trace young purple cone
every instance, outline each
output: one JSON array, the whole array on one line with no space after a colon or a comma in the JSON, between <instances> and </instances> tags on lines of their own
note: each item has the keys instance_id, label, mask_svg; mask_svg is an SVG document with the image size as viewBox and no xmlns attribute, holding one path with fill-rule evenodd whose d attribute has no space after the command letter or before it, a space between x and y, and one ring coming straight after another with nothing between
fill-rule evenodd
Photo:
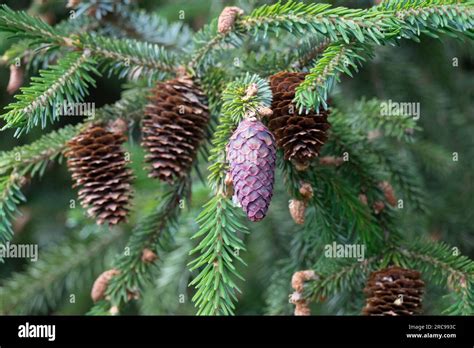
<instances>
[{"instance_id":1,"label":"young purple cone","mask_svg":"<svg viewBox=\"0 0 474 348\"><path fill-rule=\"evenodd\" d=\"M234 194L247 216L252 221L261 221L265 216L269 207L273 192L274 176L276 156L276 149L274 136L261 122L253 118L242 121L231 137L227 149L227 159L230 165L230 173L234 188Z\"/></svg>"}]
</instances>

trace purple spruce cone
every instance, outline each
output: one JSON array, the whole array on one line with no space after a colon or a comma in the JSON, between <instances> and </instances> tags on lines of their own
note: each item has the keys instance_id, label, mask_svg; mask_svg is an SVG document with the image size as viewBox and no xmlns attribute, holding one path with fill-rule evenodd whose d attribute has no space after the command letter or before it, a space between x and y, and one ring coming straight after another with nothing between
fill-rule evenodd
<instances>
[{"instance_id":1,"label":"purple spruce cone","mask_svg":"<svg viewBox=\"0 0 474 348\"><path fill-rule=\"evenodd\" d=\"M261 221L265 216L269 207L273 192L275 164L276 162L276 152L275 139L272 133L259 121L255 119L246 119L241 122L230 139L227 149L227 159L230 165L230 172L234 188L234 194L240 204L248 217L252 221Z\"/></svg>"}]
</instances>

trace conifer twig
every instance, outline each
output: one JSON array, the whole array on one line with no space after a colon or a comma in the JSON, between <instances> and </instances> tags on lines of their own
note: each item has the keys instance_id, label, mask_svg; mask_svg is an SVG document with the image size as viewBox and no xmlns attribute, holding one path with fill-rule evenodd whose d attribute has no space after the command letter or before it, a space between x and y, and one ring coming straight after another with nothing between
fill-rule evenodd
<instances>
[{"instance_id":1,"label":"conifer twig","mask_svg":"<svg viewBox=\"0 0 474 348\"><path fill-rule=\"evenodd\" d=\"M336 42L329 45L324 51L321 57L306 76L304 81L296 88L295 100L300 112L305 108L319 110L319 106L327 107L326 101L330 92L338 79L338 74L342 72L352 77L351 70L358 71L358 65L366 60L366 56L370 56L372 49L370 45L356 44L346 44L342 42Z\"/></svg>"},{"instance_id":2,"label":"conifer twig","mask_svg":"<svg viewBox=\"0 0 474 348\"><path fill-rule=\"evenodd\" d=\"M83 52L71 52L60 60L58 64L45 71L41 71L40 77L33 77L32 82L30 86L22 89L22 94L16 96L17 101L6 108L10 111L1 116L7 123L2 129L12 128L16 128L15 136L18 136L25 132L29 131L40 122L43 129L45 128L48 121L52 122L57 121L60 115L58 108L65 103L71 104L80 101L86 95L88 85L95 85L95 82L91 75L99 72L94 68L95 61L91 58L90 51L86 50Z\"/></svg>"},{"instance_id":3,"label":"conifer twig","mask_svg":"<svg viewBox=\"0 0 474 348\"><path fill-rule=\"evenodd\" d=\"M236 293L241 291L232 278L242 279L234 264L236 260L243 263L240 253L245 247L239 235L248 233L248 229L242 222L242 214L237 212L230 199L226 197L226 188L224 179L227 168L226 155L226 146L232 133L247 113L256 112L259 107L269 107L271 99L271 93L267 82L255 75L248 75L229 84L223 94L223 114L212 141L213 147L209 160L213 164L209 166L210 173L208 180L214 190L214 195L205 206L198 218L199 230L192 238L202 238L191 253L201 252L199 256L189 264L192 270L199 270L199 274L191 281L190 285L194 285L197 290L193 299L200 315L229 315L234 313L236 297Z\"/></svg>"},{"instance_id":4,"label":"conifer twig","mask_svg":"<svg viewBox=\"0 0 474 348\"><path fill-rule=\"evenodd\" d=\"M6 5L0 5L0 28L4 31L11 32L15 36L24 38L41 40L60 45L69 44L69 40L63 32L57 30L39 18L30 16L25 11L14 11Z\"/></svg>"},{"instance_id":5,"label":"conifer twig","mask_svg":"<svg viewBox=\"0 0 474 348\"><path fill-rule=\"evenodd\" d=\"M11 220L17 211L17 205L26 200L20 189L22 179L17 173L12 173L9 175L0 177L0 242L2 245L12 239L13 235L13 232ZM0 262L3 262L3 258L0 256Z\"/></svg>"},{"instance_id":6,"label":"conifer twig","mask_svg":"<svg viewBox=\"0 0 474 348\"><path fill-rule=\"evenodd\" d=\"M51 308L57 307L64 299L72 294L78 294L82 291L88 291L92 281L108 261L114 245L124 237L122 231L109 231L104 234L102 230L100 234L92 235L85 239L77 238L70 239L45 251L39 259L27 267L26 272L15 274L0 286L0 314L45 314Z\"/></svg>"},{"instance_id":7,"label":"conifer twig","mask_svg":"<svg viewBox=\"0 0 474 348\"><path fill-rule=\"evenodd\" d=\"M116 73L120 77L128 77L133 79L137 79L143 75L150 77L160 73L174 73L177 68L175 55L156 44L152 44L128 39L112 39L96 35L83 34L79 37L77 45L88 51L105 65L106 69L112 73ZM158 75L158 79L163 76Z\"/></svg>"},{"instance_id":8,"label":"conifer twig","mask_svg":"<svg viewBox=\"0 0 474 348\"><path fill-rule=\"evenodd\" d=\"M150 281L151 274L156 265L154 262L145 262L142 257L145 249L150 250L158 255L158 250L165 249L170 242L171 232L174 228L182 200L188 198L188 194L189 187L188 178L184 178L173 186L169 188L168 192L163 196L160 206L140 223L135 228L122 255L120 255L114 264L114 269L118 270L119 274L112 278L108 285L106 292L107 303L100 302L91 310L91 314L101 313L101 309L105 306L119 309L130 300L130 294L135 293L139 295L145 283Z\"/></svg>"},{"instance_id":9,"label":"conifer twig","mask_svg":"<svg viewBox=\"0 0 474 348\"><path fill-rule=\"evenodd\" d=\"M419 240L407 246L400 246L391 254L387 255L387 257L402 265L414 268L420 271L424 278L444 286L449 291L451 296L457 301L444 311L453 315L470 315L474 314L474 300L472 291L474 282L474 262L467 257L461 254L459 250L443 243L435 243Z\"/></svg>"}]
</instances>

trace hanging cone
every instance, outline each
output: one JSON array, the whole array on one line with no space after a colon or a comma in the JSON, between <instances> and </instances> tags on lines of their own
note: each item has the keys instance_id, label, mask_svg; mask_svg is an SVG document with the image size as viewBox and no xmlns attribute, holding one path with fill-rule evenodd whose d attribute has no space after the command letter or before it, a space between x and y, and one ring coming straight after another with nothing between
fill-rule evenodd
<instances>
[{"instance_id":1,"label":"hanging cone","mask_svg":"<svg viewBox=\"0 0 474 348\"><path fill-rule=\"evenodd\" d=\"M269 116L269 129L274 133L278 146L284 150L285 159L293 161L298 169L305 169L315 157L319 156L319 151L321 147L327 140L327 130L331 127L327 120L330 111L323 110L319 113L311 112L307 114L299 114L295 106L292 102L295 96L295 88L305 79L305 73L281 72L270 77L270 84L273 95L273 100L272 105L273 115Z\"/></svg>"},{"instance_id":2,"label":"hanging cone","mask_svg":"<svg viewBox=\"0 0 474 348\"><path fill-rule=\"evenodd\" d=\"M126 220L129 210L128 206L132 197L132 171L126 167L127 163L124 152L121 146L125 142L125 137L118 133L111 133L100 125L92 125L70 141L66 154L68 167L75 182L74 187L81 187L78 195L82 206L87 209L88 215L96 219L98 224L104 224L115 225Z\"/></svg>"},{"instance_id":3,"label":"hanging cone","mask_svg":"<svg viewBox=\"0 0 474 348\"><path fill-rule=\"evenodd\" d=\"M372 273L364 290L367 297L367 302L363 312L364 315L377 316L402 316L420 314L422 307L422 298L424 290L424 283L420 278L420 273L414 270L400 268L394 266Z\"/></svg>"},{"instance_id":4,"label":"hanging cone","mask_svg":"<svg viewBox=\"0 0 474 348\"><path fill-rule=\"evenodd\" d=\"M142 126L142 145L148 153L145 157L146 162L150 164L149 176L170 183L174 182L178 178L186 176L191 167L196 156L198 148L204 139L206 130L209 120L209 113L205 96L189 77L182 77L162 83L158 83L150 98L150 102L145 111L145 116Z\"/></svg>"},{"instance_id":5,"label":"hanging cone","mask_svg":"<svg viewBox=\"0 0 474 348\"><path fill-rule=\"evenodd\" d=\"M258 221L263 219L267 212L273 192L274 176L276 156L276 150L273 136L261 122L254 118L242 120L230 139L227 149L227 159L230 165L230 174L232 181L236 198L251 221Z\"/></svg>"}]
</instances>

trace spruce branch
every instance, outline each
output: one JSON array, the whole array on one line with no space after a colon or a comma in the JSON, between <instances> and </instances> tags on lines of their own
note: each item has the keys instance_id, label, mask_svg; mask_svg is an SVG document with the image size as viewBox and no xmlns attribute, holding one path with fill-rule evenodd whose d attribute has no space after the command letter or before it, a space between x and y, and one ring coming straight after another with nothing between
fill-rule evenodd
<instances>
[{"instance_id":1,"label":"spruce branch","mask_svg":"<svg viewBox=\"0 0 474 348\"><path fill-rule=\"evenodd\" d=\"M283 30L302 36L306 34L317 35L321 34L334 41L342 40L347 43L353 37L362 42L366 41L362 28L368 28L368 37L372 40L382 39L385 35L375 28L379 26L381 31L385 27L389 28L388 24L392 19L381 19L378 23L373 20L374 14L364 16L364 10L350 10L342 7L332 9L331 5L321 4L305 4L289 0L285 5L280 2L273 5L264 5L254 10L250 15L239 17L232 29L224 34L217 33L217 26L215 21L195 36L196 47L190 65L193 69L196 66L205 68L215 62L215 57L210 53L214 50L233 48L240 46L244 37L251 36L257 39L261 37L265 39L269 31L276 34ZM366 24L367 20L371 24Z\"/></svg>"},{"instance_id":2,"label":"spruce branch","mask_svg":"<svg viewBox=\"0 0 474 348\"><path fill-rule=\"evenodd\" d=\"M236 270L235 260L245 264L239 253L246 249L238 233L248 233L248 229L242 224L242 214L238 214L231 201L219 193L205 205L203 210L197 219L200 229L192 238L204 237L200 242L190 253L200 252L199 256L190 263L191 271L201 269L200 273L191 281L190 285L194 285L197 291L192 299L198 309L198 315L230 315L234 313L235 308L234 304L237 300L236 293L241 291L232 278L243 279Z\"/></svg>"},{"instance_id":3,"label":"spruce branch","mask_svg":"<svg viewBox=\"0 0 474 348\"><path fill-rule=\"evenodd\" d=\"M383 101L374 99L367 101L363 99L355 104L351 109L334 109L332 115L333 126L332 131L334 135L329 146L335 145L334 152L339 154L347 150L350 155L350 161L346 164L349 169L360 174L363 182L369 187L377 184L370 179L373 175L378 181L385 177L395 184L399 190L400 198L406 199L416 209L423 213L427 212L424 190L420 181L420 175L416 168L410 163L411 155L404 149L394 149L395 143L387 143L387 137L394 137L410 144L414 141L411 130L418 129L415 122L412 118L381 116L381 106ZM367 131L383 132L384 137L372 141L367 135ZM355 150L362 147L363 151L360 155ZM416 146L415 142L410 148Z\"/></svg>"},{"instance_id":4,"label":"spruce branch","mask_svg":"<svg viewBox=\"0 0 474 348\"><path fill-rule=\"evenodd\" d=\"M321 167L315 167L305 172L297 171L289 161L285 161L279 156L280 166L284 175L286 186L292 198L303 200L299 191L302 182L310 184L315 193L307 203L308 211L303 230L299 232L304 234L306 251L316 254L320 251L322 245L336 240L353 238L371 244L376 244L380 241L382 233L380 227L368 208L359 201L358 192L350 187L344 178L334 174L331 170ZM302 258L298 253L294 253L295 258ZM306 258L311 257L309 253L305 253Z\"/></svg>"},{"instance_id":5,"label":"spruce branch","mask_svg":"<svg viewBox=\"0 0 474 348\"><path fill-rule=\"evenodd\" d=\"M58 45L67 45L70 43L66 36L66 34L59 30L54 28L37 17L33 17L22 11L15 11L11 9L6 5L0 5L0 30L3 31L12 33L12 37L19 38L33 39L34 41L45 42Z\"/></svg>"},{"instance_id":6,"label":"spruce branch","mask_svg":"<svg viewBox=\"0 0 474 348\"><path fill-rule=\"evenodd\" d=\"M70 37L76 34L92 32L102 32L98 21L92 20L88 17L83 16L72 20L63 20L53 28L63 36L63 41L57 45L41 40L24 39L11 45L9 49L5 51L0 61L9 64L15 64L19 62L26 66L26 71L35 72L39 69L46 69L55 61L64 55L74 42Z\"/></svg>"},{"instance_id":7,"label":"spruce branch","mask_svg":"<svg viewBox=\"0 0 474 348\"><path fill-rule=\"evenodd\" d=\"M374 144L373 149L377 159L377 161L389 174L392 181L400 190L400 197L410 204L408 207L418 211L424 214L428 213L427 199L425 189L420 181L420 173L412 164L412 156L405 151L395 151L387 145L382 143L378 144Z\"/></svg>"},{"instance_id":8,"label":"spruce branch","mask_svg":"<svg viewBox=\"0 0 474 348\"><path fill-rule=\"evenodd\" d=\"M452 154L447 149L436 143L424 140L419 140L409 145L409 148L414 157L421 162L423 168L427 171L434 173L439 173L441 177L446 177L453 171L455 164L452 160Z\"/></svg>"},{"instance_id":9,"label":"spruce branch","mask_svg":"<svg viewBox=\"0 0 474 348\"><path fill-rule=\"evenodd\" d=\"M122 240L124 234L120 231L111 231L104 233L105 231L91 233L90 228L97 230L96 226L85 227L90 235L86 238L73 237L45 251L37 261L29 264L25 272L15 274L9 279L4 282L0 288L0 314L45 314L52 309L56 309L72 293L76 294L89 289L94 279L97 275L109 261L115 245Z\"/></svg>"},{"instance_id":10,"label":"spruce branch","mask_svg":"<svg viewBox=\"0 0 474 348\"><path fill-rule=\"evenodd\" d=\"M38 140L30 144L16 147L9 151L0 154L0 175L6 175L15 172L22 176L26 176L31 177L37 175L42 176L47 167L50 162L58 160L60 163L67 142L79 132L84 127L84 123L74 126L67 126L57 131L52 132L43 136Z\"/></svg>"},{"instance_id":11,"label":"spruce branch","mask_svg":"<svg viewBox=\"0 0 474 348\"><path fill-rule=\"evenodd\" d=\"M156 264L152 262L144 262L142 259L143 252L146 248L158 255L160 250L168 249L172 238L172 232L175 228L177 217L179 213L181 200L186 199L189 193L189 187L188 178L184 178L168 190L161 198L161 203L159 207L135 227L129 240L123 252L114 263L114 268L118 270L120 274L112 278L107 288L106 295L107 301L100 302L91 310L91 314L97 314L102 313L101 308L112 307L120 308L130 300L129 293L138 293L142 290L144 285L150 281L152 272L156 268Z\"/></svg>"},{"instance_id":12,"label":"spruce branch","mask_svg":"<svg viewBox=\"0 0 474 348\"><path fill-rule=\"evenodd\" d=\"M428 1L422 0L398 1L394 0L379 6L368 9L350 9L342 7L333 7L327 4L306 4L294 1L261 6L239 22L240 26L255 34L260 28L263 32L263 38L270 31L277 33L282 29L300 35L319 32L334 41L342 41L347 44L353 41L371 44L382 44L399 36L410 39L423 33L429 33L444 30L467 33L473 28L472 7L469 1L463 2L451 0L440 0Z\"/></svg>"},{"instance_id":13,"label":"spruce branch","mask_svg":"<svg viewBox=\"0 0 474 348\"><path fill-rule=\"evenodd\" d=\"M297 69L295 70L300 70L306 67L317 59L320 55L324 53L324 52L331 43L331 40L323 37L323 38L316 40L308 40L298 47L298 52L296 55L296 62L292 63L292 68Z\"/></svg>"},{"instance_id":14,"label":"spruce branch","mask_svg":"<svg viewBox=\"0 0 474 348\"><path fill-rule=\"evenodd\" d=\"M459 3L448 0L426 1L414 0L401 3L397 1L389 2L387 8L377 7L366 10L353 10L321 4L305 4L292 1L283 4L265 5L257 9L251 14L238 20L233 30L222 36L215 36L203 46L201 51L193 58L211 62L207 57L212 49L222 47L229 47L224 44L227 37L233 36L239 39L229 46L237 47L246 35L265 38L268 32L279 33L282 29L300 36L308 32L312 35L321 34L335 42L329 46L307 76L304 82L297 89L295 101L300 111L304 109L319 109L320 105L326 106L327 96L339 78L340 72L352 76L351 70L357 71L360 64L372 56L372 46L393 42L400 37L416 40L421 33L437 37L437 33L450 33L456 36L460 33L470 35L474 26L472 6L467 3Z\"/></svg>"},{"instance_id":15,"label":"spruce branch","mask_svg":"<svg viewBox=\"0 0 474 348\"><path fill-rule=\"evenodd\" d=\"M354 132L354 130L348 123L348 117L337 109L333 109L331 115L331 123L330 136L326 148L329 153L339 156L345 153L349 155L349 160L342 165L340 170L347 173L349 178L351 173L357 173L360 184L369 187L377 186L378 181L382 179L383 174L377 164L372 161L368 153L371 146L367 139L365 132L362 135L361 132Z\"/></svg>"},{"instance_id":16,"label":"spruce branch","mask_svg":"<svg viewBox=\"0 0 474 348\"><path fill-rule=\"evenodd\" d=\"M320 33L335 41L341 40L348 44L353 38L363 43L364 41L372 40L378 43L385 38L385 32L393 30L393 20L380 14L369 14L366 10L352 9L341 7L333 7L328 4L306 4L295 1L289 1L285 3L279 2L272 5L264 5L256 9L248 16L242 19L241 26L247 30L255 33L260 30L263 31L262 36L265 37L269 31L278 34L280 30L284 30L295 33L297 35L304 35L308 33Z\"/></svg>"},{"instance_id":17,"label":"spruce branch","mask_svg":"<svg viewBox=\"0 0 474 348\"><path fill-rule=\"evenodd\" d=\"M14 64L19 61L26 65L27 70L36 72L39 69L46 69L55 61L64 55L74 42L70 37L76 34L93 32L102 33L99 21L84 16L70 20L64 20L54 26L54 30L63 35L63 41L56 45L40 40L25 39L13 44L4 54L2 59L10 64Z\"/></svg>"},{"instance_id":18,"label":"spruce branch","mask_svg":"<svg viewBox=\"0 0 474 348\"><path fill-rule=\"evenodd\" d=\"M204 72L211 66L215 65L217 62L219 57L213 52L216 51L239 47L242 43L243 35L237 31L231 30L225 33L218 33L217 28L217 20L214 20L211 24L207 25L203 29L196 33L193 39L194 45L191 58L188 65L189 69L199 75L197 76L205 76Z\"/></svg>"},{"instance_id":19,"label":"spruce branch","mask_svg":"<svg viewBox=\"0 0 474 348\"><path fill-rule=\"evenodd\" d=\"M223 104L221 117L212 142L213 147L211 151L208 182L214 190L214 195L205 206L198 218L199 230L192 238L201 238L201 242L190 252L201 254L189 264L192 270L200 269L200 273L191 281L190 285L194 285L197 291L193 299L200 315L230 315L234 313L236 299L236 292L240 292L232 277L241 278L233 262L237 260L245 264L239 255L240 251L245 250L244 244L237 233L249 233L242 221L243 215L238 213L232 203L224 194L226 189L224 179L227 168L226 153L226 146L232 133L247 113L257 113L259 107L268 107L271 102L271 94L268 82L255 75L247 75L228 84L222 96ZM249 87L253 88L257 92L248 94Z\"/></svg>"},{"instance_id":20,"label":"spruce branch","mask_svg":"<svg viewBox=\"0 0 474 348\"><path fill-rule=\"evenodd\" d=\"M83 51L85 56L91 54L91 58L102 58L102 62L110 73L116 73L121 77L127 77L135 79L142 75L152 78L157 77L162 78L164 73L174 72L176 58L162 47L156 44L127 39L116 38L112 39L97 34L83 34L77 30L84 29L84 25L76 25L70 26L63 24L56 29L36 18L30 16L23 12L16 12L3 5L0 11L0 30L9 31L20 37L35 40L28 45L35 44L39 45L47 43L49 49L52 45L70 47ZM161 23L162 27L166 28L165 23ZM156 25L160 24L155 20Z\"/></svg>"},{"instance_id":21,"label":"spruce branch","mask_svg":"<svg viewBox=\"0 0 474 348\"><path fill-rule=\"evenodd\" d=\"M18 205L26 200L20 189L21 185L21 177L15 173L11 173L10 175L2 176L0 178L0 246L13 238L13 232L11 220L17 214ZM0 262L4 261L0 256Z\"/></svg>"},{"instance_id":22,"label":"spruce branch","mask_svg":"<svg viewBox=\"0 0 474 348\"><path fill-rule=\"evenodd\" d=\"M134 122L139 122L143 116L143 110L148 101L147 97L149 94L150 88L146 87L137 87L128 89L122 92L121 99L112 104L107 104L96 110L95 115L88 120L89 122L98 121L108 121L116 119L118 117Z\"/></svg>"},{"instance_id":23,"label":"spruce branch","mask_svg":"<svg viewBox=\"0 0 474 348\"><path fill-rule=\"evenodd\" d=\"M402 140L405 142L413 142L413 132L420 129L413 117L398 115L391 116L382 112L383 107L387 105L387 101L376 99L371 99L367 100L363 98L352 105L350 110L340 110L346 115L348 124L356 131L363 129L368 133L372 131L381 131L383 136L395 138L397 140Z\"/></svg>"},{"instance_id":24,"label":"spruce branch","mask_svg":"<svg viewBox=\"0 0 474 348\"><path fill-rule=\"evenodd\" d=\"M308 181L312 184L316 194L311 201L316 210L321 210L321 216L325 216L322 211L326 211L326 222L331 222L332 237L331 241L337 240L337 234L341 235L341 229L345 234L345 238L349 238L354 235L356 241L360 241L365 244L368 250L374 250L379 248L384 238L383 230L379 223L371 213L370 209L359 200L357 191L350 188L350 185L340 176L334 175L332 171L325 168L314 169L314 172L308 177Z\"/></svg>"},{"instance_id":25,"label":"spruce branch","mask_svg":"<svg viewBox=\"0 0 474 348\"><path fill-rule=\"evenodd\" d=\"M372 45L391 41L398 36L408 39L419 41L418 37L423 33L438 38L437 33L452 33L456 38L458 33L468 34L474 27L474 10L467 4L462 4L449 0L426 1L418 0L404 2L394 1L387 3L387 7L381 12L382 18L392 18L395 23L390 24L393 28L382 34L376 25L372 28L368 28L367 31L372 39L372 43L357 35L350 42L346 35L341 34L345 40L330 45L302 83L297 89L295 99L300 111L305 108L318 110L321 104L325 107L325 101L334 84L339 81L338 74L343 73L352 77L351 68L357 72L358 68L366 59L373 57ZM368 14L373 13L376 19L378 15L376 8L368 10ZM392 10L392 13L387 13L386 10ZM371 35L376 33L381 35ZM359 33L355 30L354 34Z\"/></svg>"},{"instance_id":26,"label":"spruce branch","mask_svg":"<svg viewBox=\"0 0 474 348\"><path fill-rule=\"evenodd\" d=\"M169 22L164 18L156 14L142 10L138 11L132 11L122 12L118 14L120 23L116 25L124 26L129 35L130 36L140 40L161 45L161 46L179 51L182 51L192 41L192 30L183 21L173 22Z\"/></svg>"},{"instance_id":27,"label":"spruce branch","mask_svg":"<svg viewBox=\"0 0 474 348\"><path fill-rule=\"evenodd\" d=\"M99 74L94 66L95 62L90 55L90 51L81 52L71 52L60 60L57 65L53 66L48 70L44 70L40 72L40 77L33 77L31 85L22 89L22 93L16 96L17 101L5 107L9 111L1 116L7 123L2 130L9 128L16 128L15 136L19 136L23 133L29 131L40 122L42 128L45 128L48 122L54 122L60 117L58 106L62 106L64 102L69 104L81 101L87 93L87 86L96 84L91 74Z\"/></svg>"},{"instance_id":28,"label":"spruce branch","mask_svg":"<svg viewBox=\"0 0 474 348\"><path fill-rule=\"evenodd\" d=\"M309 282L308 287L304 292L305 297L313 301L317 301L322 297L327 297L343 291L358 290L364 287L365 280L369 273L377 269L381 263L379 255L370 257L361 262L342 260L327 260L323 266L321 263L315 264L315 272L321 277L317 280Z\"/></svg>"},{"instance_id":29,"label":"spruce branch","mask_svg":"<svg viewBox=\"0 0 474 348\"><path fill-rule=\"evenodd\" d=\"M245 37L251 36L257 39L266 38L269 33L277 35L282 31L290 32L297 36L322 35L334 42L342 42L346 44L353 42L369 45L391 43L400 37L416 40L421 33L433 35L437 33L447 31L457 35L461 34L472 35L473 22L472 7L469 1L460 3L452 0L437 0L433 1L413 0L401 2L394 0L369 9L350 9L343 7L333 7L327 4L306 4L295 1L281 2L271 5L264 5L256 9L247 16L239 17L232 29L224 34L218 34L215 22L196 35L196 49L191 64L192 68L198 65L209 66L214 61L211 52L215 50L238 47Z\"/></svg>"},{"instance_id":30,"label":"spruce branch","mask_svg":"<svg viewBox=\"0 0 474 348\"><path fill-rule=\"evenodd\" d=\"M319 110L320 105L327 109L326 101L329 93L332 89L336 82L339 82L339 73L343 73L352 77L352 71L358 72L358 66L362 64L367 58L373 55L371 46L366 44L346 44L342 42L336 42L329 45L324 51L321 57L307 75L302 83L296 88L295 101L300 113L305 109L310 109Z\"/></svg>"},{"instance_id":31,"label":"spruce branch","mask_svg":"<svg viewBox=\"0 0 474 348\"><path fill-rule=\"evenodd\" d=\"M411 0L403 2L393 0L385 2L377 7L385 11L393 11L393 15L403 23L400 32L400 36L404 38L419 41L418 36L422 33L438 39L438 34L446 33L454 37L459 37L459 32L473 38L472 31L474 27L474 10L472 6L472 1L442 0L434 0L430 1L422 0Z\"/></svg>"},{"instance_id":32,"label":"spruce branch","mask_svg":"<svg viewBox=\"0 0 474 348\"><path fill-rule=\"evenodd\" d=\"M461 255L459 250L444 243L434 243L421 240L419 240L407 246L400 246L394 252L387 255L387 259L391 259L396 264L406 267L410 267L419 270L423 275L424 279L436 283L445 287L449 290L456 301L453 305L446 309L446 312L453 315L470 315L474 314L474 300L472 291L474 282L474 261L463 255Z\"/></svg>"},{"instance_id":33,"label":"spruce branch","mask_svg":"<svg viewBox=\"0 0 474 348\"><path fill-rule=\"evenodd\" d=\"M174 73L176 69L176 59L175 55L167 51L161 46L154 44L127 39L112 39L98 35L84 34L79 36L77 45L88 51L102 64L102 68L110 74L115 74L121 78L137 79L144 76L148 77L150 80L154 78L162 79L166 73Z\"/></svg>"},{"instance_id":34,"label":"spruce branch","mask_svg":"<svg viewBox=\"0 0 474 348\"><path fill-rule=\"evenodd\" d=\"M180 222L180 227L175 236L176 247L168 253L159 256L161 260L159 273L148 287L145 288L140 305L140 314L147 315L153 315L160 314L171 315L179 313L183 313L183 306L188 309L190 305L176 301L176 294L185 295L188 291L188 284L192 273L188 269L187 264L189 260L189 252L192 248L193 244L190 237L194 229L190 224L194 224L194 215L193 210L185 213L184 222ZM159 292L159 296L155 295Z\"/></svg>"},{"instance_id":35,"label":"spruce branch","mask_svg":"<svg viewBox=\"0 0 474 348\"><path fill-rule=\"evenodd\" d=\"M133 6L133 1L129 0L108 0L104 1L90 0L82 0L74 6L67 6L74 8L76 12L76 17L82 17L87 15L95 17L98 20L103 20L108 15L112 14L116 12L125 12L130 11Z\"/></svg>"},{"instance_id":36,"label":"spruce branch","mask_svg":"<svg viewBox=\"0 0 474 348\"><path fill-rule=\"evenodd\" d=\"M18 205L26 200L20 189L26 177L42 176L49 163L55 160L61 160L63 151L69 139L79 132L82 125L76 126L68 126L58 131L45 135L35 142L31 144L17 147L10 151L1 153L0 160L0 243L4 243L12 239L13 233L11 221L18 210Z\"/></svg>"}]
</instances>

